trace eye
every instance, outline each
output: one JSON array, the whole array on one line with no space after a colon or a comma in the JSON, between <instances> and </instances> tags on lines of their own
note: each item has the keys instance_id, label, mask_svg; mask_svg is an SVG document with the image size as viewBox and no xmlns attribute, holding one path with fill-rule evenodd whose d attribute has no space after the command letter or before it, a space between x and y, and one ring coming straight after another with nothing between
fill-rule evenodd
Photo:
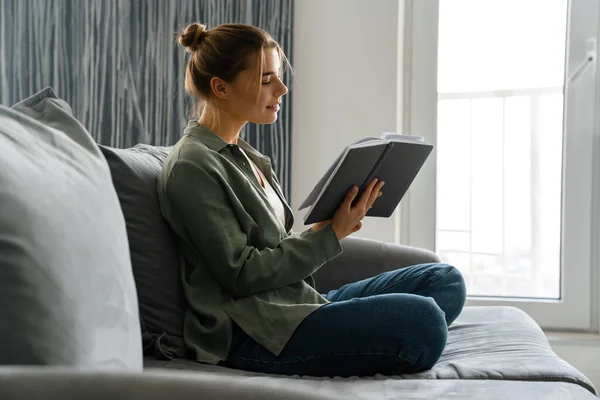
<instances>
[{"instance_id":1,"label":"eye","mask_svg":"<svg viewBox=\"0 0 600 400\"><path fill-rule=\"evenodd\" d=\"M268 80L265 80L261 82L262 85L266 85L272 83L272 78L273 77L269 76ZM278 75L274 76L280 81L282 81L282 76Z\"/></svg>"}]
</instances>

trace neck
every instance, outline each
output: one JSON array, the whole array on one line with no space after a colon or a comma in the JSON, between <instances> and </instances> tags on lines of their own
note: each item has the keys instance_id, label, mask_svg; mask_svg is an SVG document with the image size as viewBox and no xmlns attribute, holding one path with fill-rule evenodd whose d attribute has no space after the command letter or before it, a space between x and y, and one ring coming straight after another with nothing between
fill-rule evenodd
<instances>
[{"instance_id":1,"label":"neck","mask_svg":"<svg viewBox=\"0 0 600 400\"><path fill-rule=\"evenodd\" d=\"M204 108L201 116L198 122L216 134L229 144L237 144L240 132L246 123L246 122L236 120L226 111L221 108L220 109L211 104L207 103Z\"/></svg>"}]
</instances>

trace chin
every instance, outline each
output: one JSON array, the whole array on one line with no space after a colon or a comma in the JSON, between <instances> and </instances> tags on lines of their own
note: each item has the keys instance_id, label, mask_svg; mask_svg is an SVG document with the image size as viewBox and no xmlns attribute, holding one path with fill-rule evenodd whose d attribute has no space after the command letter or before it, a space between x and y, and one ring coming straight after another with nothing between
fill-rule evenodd
<instances>
[{"instance_id":1,"label":"chin","mask_svg":"<svg viewBox=\"0 0 600 400\"><path fill-rule=\"evenodd\" d=\"M254 119L252 122L256 124L271 124L278 120L278 115L276 114L274 115L269 116L265 116L258 118Z\"/></svg>"}]
</instances>

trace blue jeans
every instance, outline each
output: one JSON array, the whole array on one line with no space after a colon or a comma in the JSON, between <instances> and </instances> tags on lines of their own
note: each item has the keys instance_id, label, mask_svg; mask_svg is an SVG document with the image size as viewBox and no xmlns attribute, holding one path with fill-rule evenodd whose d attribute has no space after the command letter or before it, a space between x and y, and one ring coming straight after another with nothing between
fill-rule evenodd
<instances>
[{"instance_id":1,"label":"blue jeans","mask_svg":"<svg viewBox=\"0 0 600 400\"><path fill-rule=\"evenodd\" d=\"M299 326L279 356L275 356L247 335L234 324L234 335L229 355L224 365L233 368L275 374L325 376L366 376L378 373L386 375L413 373L429 369L436 363L445 347L448 327L461 312L466 298L465 283L459 271L453 267L445 264L421 264L380 274L372 278L349 284L326 294L326 298L331 302L309 315Z\"/></svg>"}]
</instances>

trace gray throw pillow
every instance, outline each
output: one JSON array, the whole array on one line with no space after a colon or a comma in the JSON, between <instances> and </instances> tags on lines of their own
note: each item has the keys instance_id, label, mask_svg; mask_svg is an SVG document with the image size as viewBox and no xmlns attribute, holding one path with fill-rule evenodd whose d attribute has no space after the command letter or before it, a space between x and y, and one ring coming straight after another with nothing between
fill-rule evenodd
<instances>
[{"instance_id":1,"label":"gray throw pillow","mask_svg":"<svg viewBox=\"0 0 600 400\"><path fill-rule=\"evenodd\" d=\"M102 145L98 145L109 165L113 181L126 222L132 266L137 289L140 314L143 332L144 353L164 359L188 357L183 338L183 326L187 305L180 276L180 257L174 233L167 222L162 216L157 194L156 181L165 160L171 148L139 144L132 148L118 149Z\"/></svg>"},{"instance_id":2,"label":"gray throw pillow","mask_svg":"<svg viewBox=\"0 0 600 400\"><path fill-rule=\"evenodd\" d=\"M73 116L68 106L48 88L11 108L0 107L0 254L0 364L41 365L56 365L141 371L143 363L137 299L130 260L124 219L106 162L88 132Z\"/></svg>"}]
</instances>

